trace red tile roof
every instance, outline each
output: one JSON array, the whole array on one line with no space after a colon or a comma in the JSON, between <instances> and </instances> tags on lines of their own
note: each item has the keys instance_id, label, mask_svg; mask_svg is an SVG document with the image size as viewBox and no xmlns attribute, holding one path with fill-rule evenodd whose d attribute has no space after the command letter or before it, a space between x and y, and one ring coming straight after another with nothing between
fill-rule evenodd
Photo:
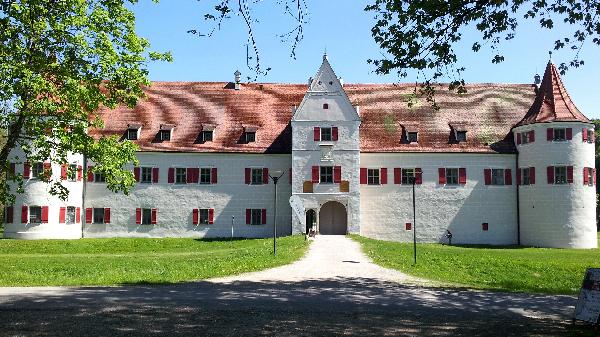
<instances>
[{"instance_id":1,"label":"red tile roof","mask_svg":"<svg viewBox=\"0 0 600 337\"><path fill-rule=\"evenodd\" d=\"M541 84L539 88L534 102L527 113L517 126L534 123L560 121L572 121L591 122L576 107L565 88L558 71L553 63L548 62Z\"/></svg>"},{"instance_id":2,"label":"red tile roof","mask_svg":"<svg viewBox=\"0 0 600 337\"><path fill-rule=\"evenodd\" d=\"M125 136L127 125L137 123L142 125L138 143L141 151L279 153L291 153L291 127L292 107L300 104L307 88L305 84L242 84L242 90L234 90L232 84L209 82L155 82L146 90L147 96L133 109L123 107L99 112L106 128L89 131L93 136L112 135ZM359 106L362 120L360 145L362 152L490 152L513 153L515 149L510 133L511 127L521 120L535 99L534 86L519 84L476 84L467 86L468 93L460 95L450 92L444 85L438 88L436 99L441 108L437 112L423 99L413 100L411 94L415 85L405 84L351 84L343 86L352 103ZM419 133L419 144L408 144L401 142L403 127L417 128ZM450 125L465 125L467 132L467 142L459 143L453 141ZM175 124L171 141L159 142L157 136L161 124ZM212 142L200 143L198 137L204 125L214 125L214 137ZM256 143L243 144L243 131L246 126L257 126ZM412 99L415 104L411 107L406 103Z\"/></svg>"}]
</instances>

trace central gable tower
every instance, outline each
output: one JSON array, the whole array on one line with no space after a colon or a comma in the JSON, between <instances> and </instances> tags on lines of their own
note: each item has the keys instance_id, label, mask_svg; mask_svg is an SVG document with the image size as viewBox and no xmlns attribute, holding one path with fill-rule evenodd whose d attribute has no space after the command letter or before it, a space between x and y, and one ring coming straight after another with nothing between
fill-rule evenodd
<instances>
[{"instance_id":1,"label":"central gable tower","mask_svg":"<svg viewBox=\"0 0 600 337\"><path fill-rule=\"evenodd\" d=\"M305 219L293 219L293 233L302 233L313 227L322 234L345 234L349 232L360 233L360 204L359 175L360 145L359 134L360 118L358 114L358 108L353 106L331 66L326 55L324 55L322 64L314 77L309 80L307 91L300 105L294 112L291 123L292 129L292 165L293 175L292 194L301 200L307 215ZM307 221L308 225L301 225Z\"/></svg>"}]
</instances>

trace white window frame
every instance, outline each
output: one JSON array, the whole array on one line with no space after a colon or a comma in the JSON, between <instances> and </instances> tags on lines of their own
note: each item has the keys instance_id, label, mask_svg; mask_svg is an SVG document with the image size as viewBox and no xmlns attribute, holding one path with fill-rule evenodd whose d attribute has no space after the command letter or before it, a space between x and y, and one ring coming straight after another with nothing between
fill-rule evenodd
<instances>
[{"instance_id":1,"label":"white window frame","mask_svg":"<svg viewBox=\"0 0 600 337\"><path fill-rule=\"evenodd\" d=\"M142 208L141 211L141 225L152 225L152 209L150 208Z\"/></svg>"},{"instance_id":2,"label":"white window frame","mask_svg":"<svg viewBox=\"0 0 600 337\"><path fill-rule=\"evenodd\" d=\"M589 167L586 169L588 176L588 182L587 186L594 186L594 177L593 173L594 169Z\"/></svg>"},{"instance_id":3,"label":"white window frame","mask_svg":"<svg viewBox=\"0 0 600 337\"><path fill-rule=\"evenodd\" d=\"M525 186L531 185L531 171L529 167L527 167L521 169L522 176L521 179L521 184Z\"/></svg>"},{"instance_id":4,"label":"white window frame","mask_svg":"<svg viewBox=\"0 0 600 337\"><path fill-rule=\"evenodd\" d=\"M326 141L328 142L333 141L333 128L331 127L320 127L320 141ZM326 139L327 137L324 136L325 134L324 130L328 130L328 137L330 139Z\"/></svg>"},{"instance_id":5,"label":"white window frame","mask_svg":"<svg viewBox=\"0 0 600 337\"><path fill-rule=\"evenodd\" d=\"M418 143L418 132L414 131L407 131L407 142L410 143ZM411 140L411 135L414 135L414 140Z\"/></svg>"},{"instance_id":6,"label":"white window frame","mask_svg":"<svg viewBox=\"0 0 600 337\"><path fill-rule=\"evenodd\" d=\"M256 131L245 131L245 143L251 143L256 142ZM252 140L249 140L249 135L252 134Z\"/></svg>"},{"instance_id":7,"label":"white window frame","mask_svg":"<svg viewBox=\"0 0 600 337\"><path fill-rule=\"evenodd\" d=\"M530 136L529 138L530 132L531 131L524 131L520 133L521 135L521 144L527 144L531 143Z\"/></svg>"},{"instance_id":8,"label":"white window frame","mask_svg":"<svg viewBox=\"0 0 600 337\"><path fill-rule=\"evenodd\" d=\"M42 222L42 207L33 205L34 206L29 206L28 212L29 211L28 215L29 223L34 223L38 224ZM37 216L38 211L39 213L39 217Z\"/></svg>"},{"instance_id":9,"label":"white window frame","mask_svg":"<svg viewBox=\"0 0 600 337\"><path fill-rule=\"evenodd\" d=\"M76 222L76 207L74 206L67 206L65 210L65 223L68 224L75 224Z\"/></svg>"},{"instance_id":10,"label":"white window frame","mask_svg":"<svg viewBox=\"0 0 600 337\"><path fill-rule=\"evenodd\" d=\"M490 184L494 186L503 186L506 184L505 177L505 169L501 168L491 168L491 180Z\"/></svg>"},{"instance_id":11,"label":"white window frame","mask_svg":"<svg viewBox=\"0 0 600 337\"><path fill-rule=\"evenodd\" d=\"M250 225L262 225L262 209L250 209L251 214Z\"/></svg>"},{"instance_id":12,"label":"white window frame","mask_svg":"<svg viewBox=\"0 0 600 337\"><path fill-rule=\"evenodd\" d=\"M553 131L553 141L561 142L567 140L566 133L566 128L554 128ZM562 139L560 136L562 131Z\"/></svg>"},{"instance_id":13,"label":"white window frame","mask_svg":"<svg viewBox=\"0 0 600 337\"><path fill-rule=\"evenodd\" d=\"M456 168L452 167L450 168L445 168L446 185L456 186L460 185L459 178L460 175L459 168ZM456 175L452 174L449 173L452 172L456 172ZM455 181L450 182L452 181L451 180L455 179Z\"/></svg>"},{"instance_id":14,"label":"white window frame","mask_svg":"<svg viewBox=\"0 0 600 337\"><path fill-rule=\"evenodd\" d=\"M568 170L567 166L554 166L554 184L557 185L564 185L568 184ZM563 174L562 173L564 173L564 179L565 180L559 179L560 176L562 179ZM559 171L563 171L564 170L564 172L563 172L559 175Z\"/></svg>"},{"instance_id":15,"label":"white window frame","mask_svg":"<svg viewBox=\"0 0 600 337\"><path fill-rule=\"evenodd\" d=\"M159 131L159 139L161 142L164 141L171 141L172 135L172 130L170 129L162 129L160 130Z\"/></svg>"},{"instance_id":16,"label":"white window frame","mask_svg":"<svg viewBox=\"0 0 600 337\"><path fill-rule=\"evenodd\" d=\"M322 184L333 184L334 182L334 167L332 166L320 166L319 169L319 183Z\"/></svg>"},{"instance_id":17,"label":"white window frame","mask_svg":"<svg viewBox=\"0 0 600 337\"><path fill-rule=\"evenodd\" d=\"M416 169L414 168L401 168L401 184L412 184L412 181L411 183L410 178L416 178Z\"/></svg>"},{"instance_id":18,"label":"white window frame","mask_svg":"<svg viewBox=\"0 0 600 337\"><path fill-rule=\"evenodd\" d=\"M593 138L594 140L594 129L587 129L587 142L590 143L594 143Z\"/></svg>"},{"instance_id":19,"label":"white window frame","mask_svg":"<svg viewBox=\"0 0 600 337\"><path fill-rule=\"evenodd\" d=\"M198 224L201 225L208 225L210 220L209 215L209 209L205 208L199 208L198 211Z\"/></svg>"},{"instance_id":20,"label":"white window frame","mask_svg":"<svg viewBox=\"0 0 600 337\"><path fill-rule=\"evenodd\" d=\"M367 168L367 185L381 185L381 173L379 168Z\"/></svg>"},{"instance_id":21,"label":"white window frame","mask_svg":"<svg viewBox=\"0 0 600 337\"><path fill-rule=\"evenodd\" d=\"M213 130L203 130L202 133L202 139L203 143L208 142L213 142L214 132ZM207 137L207 134L210 134L210 137ZM209 138L211 139L208 139Z\"/></svg>"},{"instance_id":22,"label":"white window frame","mask_svg":"<svg viewBox=\"0 0 600 337\"><path fill-rule=\"evenodd\" d=\"M30 165L31 174L31 179L38 179L43 174L44 170L44 163L42 162L35 162Z\"/></svg>"},{"instance_id":23,"label":"white window frame","mask_svg":"<svg viewBox=\"0 0 600 337\"><path fill-rule=\"evenodd\" d=\"M198 178L199 184L207 185L212 183L212 168L208 167L202 167L200 168L199 169L199 176ZM208 181L202 181L203 173L203 171L208 171ZM206 174L203 175L206 176Z\"/></svg>"},{"instance_id":24,"label":"white window frame","mask_svg":"<svg viewBox=\"0 0 600 337\"><path fill-rule=\"evenodd\" d=\"M92 211L93 212L92 219L92 223L95 224L103 224L105 223L105 219L104 217L105 213L105 209L103 208L93 208ZM98 220L102 219L101 220L101 221Z\"/></svg>"},{"instance_id":25,"label":"white window frame","mask_svg":"<svg viewBox=\"0 0 600 337\"><path fill-rule=\"evenodd\" d=\"M187 168L179 167L174 168L175 172L174 171L175 175L175 184L187 184ZM180 181L180 178L183 177L183 181ZM181 176L180 172L184 172L183 173Z\"/></svg>"},{"instance_id":26,"label":"white window frame","mask_svg":"<svg viewBox=\"0 0 600 337\"><path fill-rule=\"evenodd\" d=\"M126 139L129 140L138 140L139 138L139 128L128 128L126 134ZM135 137L131 137L134 133Z\"/></svg>"},{"instance_id":27,"label":"white window frame","mask_svg":"<svg viewBox=\"0 0 600 337\"><path fill-rule=\"evenodd\" d=\"M140 167L140 183L149 184L151 184L153 181L153 167L151 166L144 166ZM146 170L150 170L149 173L150 174L145 175L144 172ZM147 175L149 178L147 181L144 179Z\"/></svg>"},{"instance_id":28,"label":"white window frame","mask_svg":"<svg viewBox=\"0 0 600 337\"><path fill-rule=\"evenodd\" d=\"M262 185L264 184L263 179L263 168L251 168L251 174L250 185ZM255 177L257 177L256 181L255 182Z\"/></svg>"},{"instance_id":29,"label":"white window frame","mask_svg":"<svg viewBox=\"0 0 600 337\"><path fill-rule=\"evenodd\" d=\"M457 130L456 132L455 130L455 135L456 141L460 143L461 142L466 142L467 140L467 131L461 130ZM464 139L459 139L459 134L464 134Z\"/></svg>"}]
</instances>

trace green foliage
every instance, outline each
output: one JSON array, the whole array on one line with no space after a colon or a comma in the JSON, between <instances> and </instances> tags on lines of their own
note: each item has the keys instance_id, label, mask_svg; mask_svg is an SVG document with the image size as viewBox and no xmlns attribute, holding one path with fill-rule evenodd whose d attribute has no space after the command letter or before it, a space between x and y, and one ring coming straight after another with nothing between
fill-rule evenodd
<instances>
[{"instance_id":1,"label":"green foliage","mask_svg":"<svg viewBox=\"0 0 600 337\"><path fill-rule=\"evenodd\" d=\"M167 239L123 239L39 240L26 241L20 240L0 240L0 263L4 267L0 276L0 286L100 285L107 285L141 283L173 283L218 277L265 269L290 263L302 257L309 246L302 235L278 238L278 249L277 256L272 255L272 239L237 240Z\"/></svg>"},{"instance_id":2,"label":"green foliage","mask_svg":"<svg viewBox=\"0 0 600 337\"><path fill-rule=\"evenodd\" d=\"M579 52L585 43L600 44L600 0L567 1L559 0L544 1L530 0L467 1L457 0L431 0L415 1L375 0L364 9L375 14L376 22L371 31L375 41L387 54L381 59L368 61L376 66L378 74L387 74L395 70L402 77L407 76L407 69L416 69L425 79L422 86L425 95L436 106L433 98L435 90L430 82L446 76L450 79L450 89L465 92L465 83L461 75L465 68L460 65L456 51L466 28L473 27L480 33L480 39L473 42L471 49L476 53L485 45L495 54L490 62L499 63L505 60L499 49L499 45L514 38L520 20L538 20L541 29L552 30L557 20L569 24L571 29L570 35L557 39L554 44L555 51L564 48L572 49L574 54L572 61L560 63L559 68L562 74L571 67L583 66L585 61L579 58Z\"/></svg>"},{"instance_id":3,"label":"green foliage","mask_svg":"<svg viewBox=\"0 0 600 337\"><path fill-rule=\"evenodd\" d=\"M588 250L482 246L451 246L436 244L418 244L417 250L418 258L417 266L413 265L413 248L411 243L404 243L381 241L353 235L353 239L361 243L363 249L374 262L385 267L396 269L411 275L433 280L458 284L475 288L537 293L566 294L576 294L579 290L586 268L591 267L600 267L600 249Z\"/></svg>"},{"instance_id":4,"label":"green foliage","mask_svg":"<svg viewBox=\"0 0 600 337\"><path fill-rule=\"evenodd\" d=\"M69 153L82 154L96 163L95 169L106 174L110 190L127 192L134 182L132 173L123 171L124 166L135 161L135 146L128 142L118 142L116 138L92 139L87 133L88 128L102 128L102 123L95 112L102 107L113 108L120 104L132 107L143 94L143 86L148 84L146 64L148 59L171 60L171 55L148 52L149 42L135 34L135 18L128 6L138 0L60 0L56 1L36 0L0 0L0 114L0 127L7 130L6 141L0 152L0 175L4 176L9 171L8 154L19 147L25 152L15 159L17 163L47 161L66 164ZM12 202L15 193L22 191L22 175L8 176L15 187L0 181L0 201ZM68 192L60 180L50 181L50 177L44 177L51 185L51 193L65 198Z\"/></svg>"}]
</instances>

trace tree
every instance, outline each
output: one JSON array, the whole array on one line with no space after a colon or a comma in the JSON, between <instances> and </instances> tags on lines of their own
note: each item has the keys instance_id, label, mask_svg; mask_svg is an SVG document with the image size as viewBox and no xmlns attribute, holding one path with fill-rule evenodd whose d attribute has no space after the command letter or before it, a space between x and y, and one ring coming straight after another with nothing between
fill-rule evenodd
<instances>
[{"instance_id":1,"label":"tree","mask_svg":"<svg viewBox=\"0 0 600 337\"><path fill-rule=\"evenodd\" d=\"M143 86L149 84L145 67L148 59L170 60L170 54L148 52L149 42L135 34L135 16L125 5L135 4L138 0L0 0L0 122L0 126L7 131L4 145L0 149L0 174L7 177L7 181L0 181L0 203L9 204L14 201L14 194L22 192L23 178L21 174L10 174L9 153L21 147L26 155L16 158L17 163L47 161L66 164L68 153L82 154L96 163L94 171L105 174L108 188L114 191L127 192L134 183L132 173L123 170L125 164L135 162L136 146L128 141L121 142L115 137L104 137L96 141L86 133L89 128L102 128L102 122L95 113L101 108L113 108L122 103L132 107L143 94ZM64 199L69 193L59 180L46 175L40 178L50 184L50 192Z\"/></svg>"},{"instance_id":2,"label":"tree","mask_svg":"<svg viewBox=\"0 0 600 337\"><path fill-rule=\"evenodd\" d=\"M474 26L481 35L481 40L472 42L471 49L476 53L486 46L495 53L491 61L496 64L505 60L499 49L500 44L515 37L520 17L524 20L538 20L541 29L553 29L558 20L573 26L571 36L563 36L555 41L554 49L570 48L575 52L571 61L559 63L559 69L563 75L570 67L578 67L584 65L584 60L579 58L579 53L587 41L600 46L600 0L549 0L545 1L531 0L425 0L411 1L389 0L375 0L365 10L375 13L376 23L372 29L372 34L376 42L390 57L368 61L376 66L376 73L385 74L395 71L402 77L407 76L406 69L414 69L420 72L424 80L423 91L433 103L433 88L429 83L447 75L451 80L450 87L460 93L465 91L464 81L461 75L465 68L459 64L456 48L463 38L463 33L467 27Z\"/></svg>"}]
</instances>

